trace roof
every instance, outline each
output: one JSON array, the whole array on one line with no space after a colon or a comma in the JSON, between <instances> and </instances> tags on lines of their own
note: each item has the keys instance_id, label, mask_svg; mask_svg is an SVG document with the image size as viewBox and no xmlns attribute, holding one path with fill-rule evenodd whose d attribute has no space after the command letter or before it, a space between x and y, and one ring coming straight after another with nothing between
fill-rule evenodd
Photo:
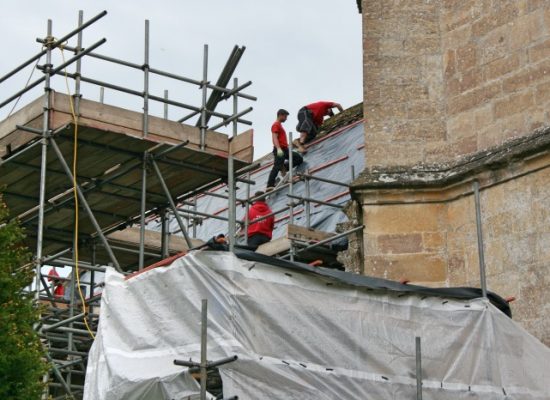
<instances>
[{"instance_id":1,"label":"roof","mask_svg":"<svg viewBox=\"0 0 550 400\"><path fill-rule=\"evenodd\" d=\"M296 168L297 173L309 171L312 175L348 184L352 181L352 168L358 173L363 170L365 161L363 150L364 145L363 112L362 102L332 117L323 124L315 141L310 144L302 165ZM335 208L318 204L311 204L311 227L329 232L335 232L336 224L348 220L343 212ZM239 183L237 189L237 199L245 199L258 190L265 190L267 179L273 163L273 157L270 153L257 160L260 167L250 172L250 180L254 181L254 185L250 185L249 192L246 184ZM319 200L333 202L338 205L344 205L350 198L348 188L312 180L310 185L311 197ZM220 217L227 217L228 208L227 199L201 194L197 200L197 210ZM205 218L196 228L197 238L206 240L219 233L227 233L227 221ZM269 196L267 201L273 211L285 208L289 201L286 188ZM273 239L286 235L285 229L289 218L288 211L277 215ZM294 213L294 224L305 226L305 211L303 206L296 206ZM294 195L306 196L306 184L301 180L293 185ZM227 195L227 188L224 183L208 191L214 195ZM244 219L245 207L237 207L237 220ZM178 230L177 221L171 221L171 230ZM151 229L159 230L161 226L152 224Z\"/></svg>"}]
</instances>

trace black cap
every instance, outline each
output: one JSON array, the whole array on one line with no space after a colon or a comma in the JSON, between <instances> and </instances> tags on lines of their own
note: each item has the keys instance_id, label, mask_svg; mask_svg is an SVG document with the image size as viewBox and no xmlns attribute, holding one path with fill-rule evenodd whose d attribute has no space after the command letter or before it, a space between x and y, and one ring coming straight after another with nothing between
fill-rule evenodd
<instances>
[{"instance_id":1,"label":"black cap","mask_svg":"<svg viewBox=\"0 0 550 400\"><path fill-rule=\"evenodd\" d=\"M277 116L282 115L289 115L289 112L287 110L283 109L279 109L277 112Z\"/></svg>"}]
</instances>

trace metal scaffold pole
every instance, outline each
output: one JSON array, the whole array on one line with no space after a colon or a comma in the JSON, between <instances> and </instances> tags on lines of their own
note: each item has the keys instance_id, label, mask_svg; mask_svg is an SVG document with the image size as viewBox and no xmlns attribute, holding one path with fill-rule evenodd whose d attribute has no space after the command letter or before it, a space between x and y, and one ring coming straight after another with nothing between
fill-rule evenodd
<instances>
[{"instance_id":1,"label":"metal scaffold pole","mask_svg":"<svg viewBox=\"0 0 550 400\"><path fill-rule=\"evenodd\" d=\"M145 224L146 202L147 178L147 153L144 153L143 158L142 166L141 187L141 194L140 217L140 230L139 253L139 257L138 266L139 270L144 269L145 233Z\"/></svg>"},{"instance_id":2,"label":"metal scaffold pole","mask_svg":"<svg viewBox=\"0 0 550 400\"><path fill-rule=\"evenodd\" d=\"M44 71L45 79L44 92L45 90L43 113L41 156L40 178L39 201L37 239L36 262L36 300L38 300L41 286L40 277L42 264L43 250L44 220L44 214L46 190L47 153L48 151L48 138L50 127L49 119L50 109L50 95L51 90L50 86L51 58L51 43L53 42L52 29L52 21L48 19L47 28L46 61Z\"/></svg>"},{"instance_id":3,"label":"metal scaffold pole","mask_svg":"<svg viewBox=\"0 0 550 400\"><path fill-rule=\"evenodd\" d=\"M480 271L480 283L483 297L487 299L487 293L486 274L485 267L484 248L482 226L481 207L480 196L479 183L476 179L473 184L475 205L476 217L477 240L478 246L479 267Z\"/></svg>"},{"instance_id":4,"label":"metal scaffold pole","mask_svg":"<svg viewBox=\"0 0 550 400\"><path fill-rule=\"evenodd\" d=\"M201 304L201 335L200 376L200 400L206 400L206 392L207 370L207 321L208 319L207 314L207 310L208 304L207 299L202 299Z\"/></svg>"},{"instance_id":5,"label":"metal scaffold pole","mask_svg":"<svg viewBox=\"0 0 550 400\"><path fill-rule=\"evenodd\" d=\"M201 112L200 121L201 119L200 128L200 149L205 151L206 141L206 120L207 112L206 108L208 83L208 45L204 44L203 63L203 78L201 83L202 87L202 99Z\"/></svg>"},{"instance_id":6,"label":"metal scaffold pole","mask_svg":"<svg viewBox=\"0 0 550 400\"><path fill-rule=\"evenodd\" d=\"M288 192L289 196L293 196L293 182L294 178L293 171L293 133L289 131L289 164L288 169L289 181ZM294 224L294 202L293 198L289 198L289 224ZM290 241L290 246L289 253L291 261L294 261L294 246L293 241Z\"/></svg>"},{"instance_id":7,"label":"metal scaffold pole","mask_svg":"<svg viewBox=\"0 0 550 400\"><path fill-rule=\"evenodd\" d=\"M143 70L144 76L143 107L143 138L146 138L148 136L149 122L149 20L145 20L144 45L144 59Z\"/></svg>"},{"instance_id":8,"label":"metal scaffold pole","mask_svg":"<svg viewBox=\"0 0 550 400\"><path fill-rule=\"evenodd\" d=\"M422 400L422 378L421 345L421 337L415 337L416 369L416 386L417 390L416 399L418 400Z\"/></svg>"},{"instance_id":9,"label":"metal scaffold pole","mask_svg":"<svg viewBox=\"0 0 550 400\"><path fill-rule=\"evenodd\" d=\"M237 135L237 122L235 118L232 124L232 137L229 145L228 166L228 191L229 197L228 220L229 249L233 253L236 239L236 193L234 163L234 157L232 148L232 144ZM233 115L236 115L238 111L238 98L235 92L233 96ZM234 89L238 88L238 79L234 77Z\"/></svg>"}]
</instances>

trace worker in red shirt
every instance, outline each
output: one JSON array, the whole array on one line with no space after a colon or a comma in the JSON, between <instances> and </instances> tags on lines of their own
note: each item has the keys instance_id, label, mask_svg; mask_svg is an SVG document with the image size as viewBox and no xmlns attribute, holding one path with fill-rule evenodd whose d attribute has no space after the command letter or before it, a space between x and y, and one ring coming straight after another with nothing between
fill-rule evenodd
<instances>
[{"instance_id":1,"label":"worker in red shirt","mask_svg":"<svg viewBox=\"0 0 550 400\"><path fill-rule=\"evenodd\" d=\"M277 113L277 119L273 124L271 128L272 135L274 162L273 167L269 175L267 185L266 191L274 190L275 182L277 176L280 171L283 171L283 177L286 172L285 162L287 162L289 158L289 153L287 136L282 124L286 121L289 114L285 109L279 109ZM293 163L293 167L299 166L303 161L302 156L297 152L292 151Z\"/></svg>"},{"instance_id":2,"label":"worker in red shirt","mask_svg":"<svg viewBox=\"0 0 550 400\"><path fill-rule=\"evenodd\" d=\"M293 143L302 154L306 151L304 145L307 143L312 141L317 135L319 127L322 125L324 117L334 115L332 109L337 108L341 113L343 110L342 106L338 103L326 101L321 101L312 103L301 108L298 112L298 124L296 128L300 134L300 138L293 141Z\"/></svg>"},{"instance_id":3,"label":"worker in red shirt","mask_svg":"<svg viewBox=\"0 0 550 400\"><path fill-rule=\"evenodd\" d=\"M49 282L53 282L53 296L56 298L62 298L64 295L64 287L62 283L59 279L55 279L60 277L54 266L48 273L47 278Z\"/></svg>"},{"instance_id":4,"label":"worker in red shirt","mask_svg":"<svg viewBox=\"0 0 550 400\"><path fill-rule=\"evenodd\" d=\"M250 208L248 214L249 225L247 233L248 241L248 246L254 250L256 250L260 245L268 242L271 240L274 227L274 222L275 220L273 215L270 216L257 222L253 222L257 219L273 213L272 211L266 202L262 198L255 201ZM255 193L254 197L259 197L264 195L264 193L260 191Z\"/></svg>"}]
</instances>

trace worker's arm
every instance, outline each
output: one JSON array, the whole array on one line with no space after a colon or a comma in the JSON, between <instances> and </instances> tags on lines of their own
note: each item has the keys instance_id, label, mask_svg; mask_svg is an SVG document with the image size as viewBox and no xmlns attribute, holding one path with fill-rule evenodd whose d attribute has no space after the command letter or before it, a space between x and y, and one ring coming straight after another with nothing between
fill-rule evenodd
<instances>
[{"instance_id":1,"label":"worker's arm","mask_svg":"<svg viewBox=\"0 0 550 400\"><path fill-rule=\"evenodd\" d=\"M276 133L272 133L272 138L273 144L277 151L277 156L280 157L284 156L284 153L281 148L278 138L278 134Z\"/></svg>"},{"instance_id":2,"label":"worker's arm","mask_svg":"<svg viewBox=\"0 0 550 400\"><path fill-rule=\"evenodd\" d=\"M342 112L344 111L342 106L340 106L342 105L338 103L334 103L333 106L334 107L335 107L340 111L338 112Z\"/></svg>"}]
</instances>

